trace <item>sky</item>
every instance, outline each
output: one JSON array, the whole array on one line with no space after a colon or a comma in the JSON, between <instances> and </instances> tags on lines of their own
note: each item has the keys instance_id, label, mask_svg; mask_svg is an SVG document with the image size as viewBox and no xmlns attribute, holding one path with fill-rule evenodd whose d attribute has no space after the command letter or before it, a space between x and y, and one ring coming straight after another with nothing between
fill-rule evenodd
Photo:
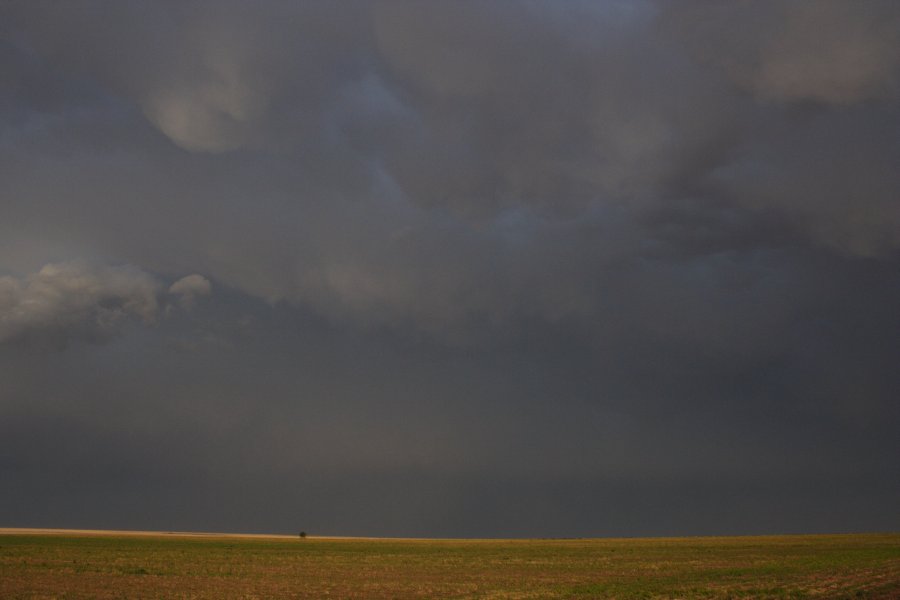
<instances>
[{"instance_id":1,"label":"sky","mask_svg":"<svg viewBox=\"0 0 900 600\"><path fill-rule=\"evenodd\" d=\"M900 531L900 4L892 0L459 2L43 1L0 3L0 525L12 526L451 537L567 537Z\"/></svg>"}]
</instances>

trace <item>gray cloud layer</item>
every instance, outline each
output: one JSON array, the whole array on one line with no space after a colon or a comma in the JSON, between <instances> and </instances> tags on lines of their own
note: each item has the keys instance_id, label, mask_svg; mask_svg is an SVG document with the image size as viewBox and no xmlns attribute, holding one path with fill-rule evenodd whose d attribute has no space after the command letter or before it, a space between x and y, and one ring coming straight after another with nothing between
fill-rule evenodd
<instances>
[{"instance_id":1,"label":"gray cloud layer","mask_svg":"<svg viewBox=\"0 0 900 600\"><path fill-rule=\"evenodd\" d=\"M100 488L120 498L143 489L162 504L150 523L203 518L204 509L163 508L181 493L197 502L249 481L270 490L297 476L269 520L253 517L252 501L239 498L208 527L280 529L294 499L337 533L452 533L469 514L469 534L528 533L540 513L553 514L542 534L761 531L782 528L812 530L895 527L896 469L899 382L892 364L900 349L898 261L900 257L900 12L893 1L821 2L372 2L13 3L0 8L0 273L0 339L74 340L64 352L0 350L0 415L8 415L0 466L20 481L18 502L64 492L30 477L62 455L85 504L58 519L106 523L88 507ZM55 440L34 464L13 429L28 439ZM594 501L618 507L626 524L588 516ZM807 511L828 480L860 492L827 496ZM682 503L671 518L647 496L668 494ZM122 466L94 460L112 447L122 450ZM58 428L99 440L78 454L78 435L59 437ZM129 321L154 320L159 324L114 336ZM53 511L49 505L14 517L31 522ZM742 521L744 494L761 508ZM699 497L716 497L716 507L689 509ZM174 454L149 450L160 435Z\"/></svg>"}]
</instances>

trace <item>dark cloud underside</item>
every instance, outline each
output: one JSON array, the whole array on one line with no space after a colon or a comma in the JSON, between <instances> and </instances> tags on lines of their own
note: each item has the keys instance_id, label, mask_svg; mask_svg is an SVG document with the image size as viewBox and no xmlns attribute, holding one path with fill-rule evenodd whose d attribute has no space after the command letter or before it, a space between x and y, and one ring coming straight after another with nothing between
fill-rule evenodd
<instances>
[{"instance_id":1,"label":"dark cloud underside","mask_svg":"<svg viewBox=\"0 0 900 600\"><path fill-rule=\"evenodd\" d=\"M610 2L304 2L147 2L7 3L0 7L0 481L0 516L10 525L293 531L397 535L632 535L897 529L900 498L900 375L900 135L900 12L895 2Z\"/></svg>"}]
</instances>

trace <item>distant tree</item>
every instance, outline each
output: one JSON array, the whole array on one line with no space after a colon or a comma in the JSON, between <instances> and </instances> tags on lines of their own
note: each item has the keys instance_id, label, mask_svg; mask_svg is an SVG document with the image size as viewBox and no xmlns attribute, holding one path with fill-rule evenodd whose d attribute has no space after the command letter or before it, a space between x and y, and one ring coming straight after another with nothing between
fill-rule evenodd
<instances>
[{"instance_id":1,"label":"distant tree","mask_svg":"<svg viewBox=\"0 0 900 600\"><path fill-rule=\"evenodd\" d=\"M300 539L301 538L305 538L307 535L305 531L301 531L299 534Z\"/></svg>"}]
</instances>

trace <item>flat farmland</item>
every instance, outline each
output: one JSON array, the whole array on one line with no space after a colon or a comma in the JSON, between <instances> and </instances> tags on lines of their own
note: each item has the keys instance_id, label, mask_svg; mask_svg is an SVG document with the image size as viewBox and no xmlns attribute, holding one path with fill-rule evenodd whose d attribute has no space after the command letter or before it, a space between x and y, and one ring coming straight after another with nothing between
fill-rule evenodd
<instances>
[{"instance_id":1,"label":"flat farmland","mask_svg":"<svg viewBox=\"0 0 900 600\"><path fill-rule=\"evenodd\" d=\"M162 598L737 598L900 598L900 534L629 539L509 540L446 540L244 536L119 532L11 530L0 530L0 595L1 599Z\"/></svg>"}]
</instances>

